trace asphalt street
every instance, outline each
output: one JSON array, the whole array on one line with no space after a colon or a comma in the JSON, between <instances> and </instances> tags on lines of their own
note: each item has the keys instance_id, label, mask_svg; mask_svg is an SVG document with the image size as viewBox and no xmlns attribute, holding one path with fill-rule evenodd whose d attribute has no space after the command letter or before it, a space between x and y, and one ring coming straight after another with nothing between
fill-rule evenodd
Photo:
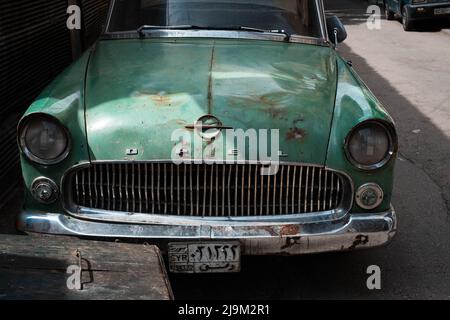
<instances>
[{"instance_id":1,"label":"asphalt street","mask_svg":"<svg viewBox=\"0 0 450 320\"><path fill-rule=\"evenodd\" d=\"M398 129L400 145L400 156L397 163L393 203L399 217L399 233L389 246L370 250L291 257L245 257L242 263L243 271L239 274L215 275L170 275L175 297L181 299L421 299L450 299L450 160L450 25L425 25L423 31L404 33L400 22L382 20L380 30L369 30L366 25L368 0L330 0L325 3L327 10L340 16L346 25L349 38L338 48L341 55L353 62L354 68L394 118ZM14 216L19 210L21 197L19 192L0 212L0 232L14 233ZM381 290L368 290L366 286L366 268L374 264L381 268Z\"/></svg>"},{"instance_id":2,"label":"asphalt street","mask_svg":"<svg viewBox=\"0 0 450 320\"><path fill-rule=\"evenodd\" d=\"M422 31L405 33L400 22L381 20L381 29L369 30L366 23L369 16L366 12L370 1L358 0L325 0L326 10L341 17L346 26L349 38L340 46L339 51L343 57L353 62L354 68L395 119L399 134L400 156L397 164L393 203L399 217L399 232L390 246L363 251L292 257L254 257L243 260L243 272L237 275L189 276L170 276L176 298L276 299L450 299L450 121L450 26L441 24L420 26ZM367 268L370 264L381 267L382 290L367 290Z\"/></svg>"}]
</instances>

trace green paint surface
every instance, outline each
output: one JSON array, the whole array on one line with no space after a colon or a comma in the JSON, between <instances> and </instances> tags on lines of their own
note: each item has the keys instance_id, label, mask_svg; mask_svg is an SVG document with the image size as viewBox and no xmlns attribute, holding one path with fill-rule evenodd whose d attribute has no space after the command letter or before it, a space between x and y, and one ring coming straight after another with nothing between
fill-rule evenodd
<instances>
[{"instance_id":1,"label":"green paint surface","mask_svg":"<svg viewBox=\"0 0 450 320\"><path fill-rule=\"evenodd\" d=\"M22 169L27 193L24 208L55 212L63 212L60 200L49 206L39 204L31 197L28 189L36 177L47 176L59 184L64 173L74 165L92 160L157 160L170 159L176 143L171 137L175 130L191 134L191 130L184 128L203 116L209 114L219 118L224 126L243 130L278 129L280 133L279 150L288 156L280 161L317 164L345 172L351 177L356 188L367 182L376 182L384 189L385 199L378 211L387 209L390 205L393 181L394 159L380 170L370 172L357 169L349 163L344 152L344 140L354 126L365 120L378 119L393 124L392 120L378 101L348 65L329 47L290 43L236 39L138 39L99 41L94 50L90 50L61 74L53 82L30 107L25 116L35 113L44 113L54 116L70 131L72 148L68 158L59 164L46 167L32 163L21 154ZM127 156L126 149L139 149L138 155ZM354 211L362 211L355 206Z\"/></svg>"}]
</instances>

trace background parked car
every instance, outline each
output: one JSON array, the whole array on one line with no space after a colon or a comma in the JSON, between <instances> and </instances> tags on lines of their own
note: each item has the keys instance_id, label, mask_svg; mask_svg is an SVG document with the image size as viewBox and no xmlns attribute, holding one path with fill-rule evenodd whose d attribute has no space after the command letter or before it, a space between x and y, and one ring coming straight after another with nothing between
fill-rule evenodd
<instances>
[{"instance_id":1,"label":"background parked car","mask_svg":"<svg viewBox=\"0 0 450 320\"><path fill-rule=\"evenodd\" d=\"M405 31L411 31L415 29L416 23L418 21L450 19L450 1L446 0L384 0L385 15L387 20L392 20L397 17L401 17L403 26Z\"/></svg>"}]
</instances>

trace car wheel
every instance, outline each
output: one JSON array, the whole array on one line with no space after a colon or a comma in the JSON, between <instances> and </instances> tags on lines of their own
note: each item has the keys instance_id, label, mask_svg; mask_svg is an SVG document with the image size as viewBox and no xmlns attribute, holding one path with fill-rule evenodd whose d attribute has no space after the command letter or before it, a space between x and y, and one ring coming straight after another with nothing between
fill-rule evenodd
<instances>
[{"instance_id":1,"label":"car wheel","mask_svg":"<svg viewBox=\"0 0 450 320\"><path fill-rule=\"evenodd\" d=\"M414 26L412 21L411 20L407 8L406 10L406 6L405 5L402 9L402 21L403 27L405 31L412 31L414 30Z\"/></svg>"},{"instance_id":2,"label":"car wheel","mask_svg":"<svg viewBox=\"0 0 450 320\"><path fill-rule=\"evenodd\" d=\"M384 7L385 19L388 20L394 20L395 15L393 11L389 10L389 8L388 4L385 4Z\"/></svg>"}]
</instances>

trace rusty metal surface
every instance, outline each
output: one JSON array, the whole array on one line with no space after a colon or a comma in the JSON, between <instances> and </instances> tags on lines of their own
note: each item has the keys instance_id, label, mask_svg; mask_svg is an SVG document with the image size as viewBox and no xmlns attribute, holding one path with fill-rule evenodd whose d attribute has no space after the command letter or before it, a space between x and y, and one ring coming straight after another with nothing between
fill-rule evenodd
<instances>
[{"instance_id":1,"label":"rusty metal surface","mask_svg":"<svg viewBox=\"0 0 450 320\"><path fill-rule=\"evenodd\" d=\"M337 76L335 52L328 47L301 44L239 39L198 39L179 38L153 39L140 40L130 39L114 41L99 41L91 59L86 82L86 116L87 134L91 160L149 160L169 158L173 148L172 133L178 130L191 131L185 127L195 123L198 119L207 114L217 117L226 126L241 130L279 128L281 150L289 156L284 160L324 165L325 161L334 103ZM127 148L139 149L139 154L130 157L125 154ZM109 141L111 147L105 148L104 141Z\"/></svg>"}]
</instances>

